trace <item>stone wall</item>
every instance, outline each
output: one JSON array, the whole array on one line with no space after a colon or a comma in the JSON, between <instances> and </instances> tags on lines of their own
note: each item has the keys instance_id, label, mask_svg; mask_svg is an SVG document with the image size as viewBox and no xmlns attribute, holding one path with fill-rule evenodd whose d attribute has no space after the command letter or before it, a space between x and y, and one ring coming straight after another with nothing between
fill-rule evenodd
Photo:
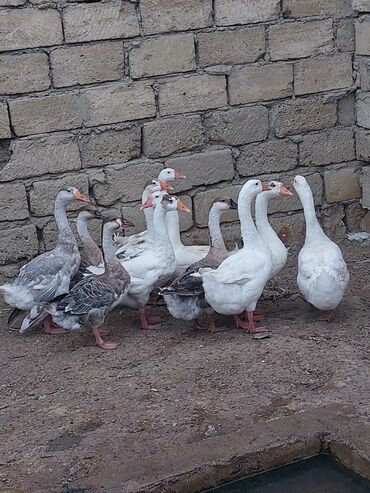
<instances>
[{"instance_id":1,"label":"stone wall","mask_svg":"<svg viewBox=\"0 0 370 493\"><path fill-rule=\"evenodd\" d=\"M370 159L370 0L227 0L119 0L96 2L83 2L43 0L0 0L0 262L4 274L12 275L23 262L52 245L55 240L55 228L52 218L53 199L60 188L70 184L78 186L104 208L119 207L142 228L142 216L137 207L144 182L157 174L163 166L176 167L189 177L176 185L176 189L192 207L192 215L183 219L184 240L205 241L208 204L221 188L235 196L243 182L249 177L288 179L298 173L308 175L323 224L334 235L342 236L346 229L359 230L370 228L370 175L367 163ZM280 200L271 207L271 221L290 242L301 234L302 216L299 200ZM239 235L235 213L225 217L224 231L230 241Z\"/></svg>"}]
</instances>

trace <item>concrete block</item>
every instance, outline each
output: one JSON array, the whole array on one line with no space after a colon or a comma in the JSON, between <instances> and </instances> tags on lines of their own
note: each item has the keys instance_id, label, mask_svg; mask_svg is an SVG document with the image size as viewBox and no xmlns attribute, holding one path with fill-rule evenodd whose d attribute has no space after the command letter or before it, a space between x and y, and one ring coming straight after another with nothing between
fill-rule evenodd
<instances>
[{"instance_id":1,"label":"concrete block","mask_svg":"<svg viewBox=\"0 0 370 493\"><path fill-rule=\"evenodd\" d=\"M352 6L354 10L361 12L370 12L370 0L352 0Z\"/></svg>"},{"instance_id":2,"label":"concrete block","mask_svg":"<svg viewBox=\"0 0 370 493\"><path fill-rule=\"evenodd\" d=\"M345 216L344 207L342 204L336 204L329 207L322 208L320 221L324 231L332 240L337 240L345 238L346 230L346 226L343 220Z\"/></svg>"},{"instance_id":3,"label":"concrete block","mask_svg":"<svg viewBox=\"0 0 370 493\"><path fill-rule=\"evenodd\" d=\"M352 58L350 54L340 54L331 56L309 59L296 62L295 67L295 91L296 95L308 94L325 91L350 87L353 83Z\"/></svg>"},{"instance_id":4,"label":"concrete block","mask_svg":"<svg viewBox=\"0 0 370 493\"><path fill-rule=\"evenodd\" d=\"M196 69L195 56L195 47L193 34L182 34L147 38L139 45L132 48L129 55L130 71L131 77L136 78L180 72L186 72Z\"/></svg>"},{"instance_id":5,"label":"concrete block","mask_svg":"<svg viewBox=\"0 0 370 493\"><path fill-rule=\"evenodd\" d=\"M49 96L31 97L16 99L9 101L10 113L14 130L17 136L22 136L59 130L65 130L80 127L82 124L82 114L80 110L77 94L69 93L67 94L54 94Z\"/></svg>"},{"instance_id":6,"label":"concrete block","mask_svg":"<svg viewBox=\"0 0 370 493\"><path fill-rule=\"evenodd\" d=\"M370 91L370 58L367 57L365 58L358 57L358 65L360 80L360 86L363 91Z\"/></svg>"},{"instance_id":7,"label":"concrete block","mask_svg":"<svg viewBox=\"0 0 370 493\"><path fill-rule=\"evenodd\" d=\"M55 9L47 9L25 8L16 10L12 9L7 10L5 9L0 11L0 36L1 42L0 47L0 51L6 51L47 46L63 43L63 38L61 21L59 12Z\"/></svg>"},{"instance_id":8,"label":"concrete block","mask_svg":"<svg viewBox=\"0 0 370 493\"><path fill-rule=\"evenodd\" d=\"M281 137L291 134L296 134L309 131L322 129L322 128L334 126L337 121L337 107L335 102L325 102L321 97L309 97L311 98L297 99L274 106L273 110L275 125L275 130L276 136Z\"/></svg>"},{"instance_id":9,"label":"concrete block","mask_svg":"<svg viewBox=\"0 0 370 493\"><path fill-rule=\"evenodd\" d=\"M0 208L1 212L0 219L2 221L12 221L26 219L29 217L27 197L25 186L20 183L11 183L0 185Z\"/></svg>"},{"instance_id":10,"label":"concrete block","mask_svg":"<svg viewBox=\"0 0 370 493\"><path fill-rule=\"evenodd\" d=\"M233 109L226 111L219 111L206 115L205 122L209 139L210 142L218 144L235 145L240 145L264 140L268 137L269 127L268 109L263 106L255 106L245 108Z\"/></svg>"},{"instance_id":11,"label":"concrete block","mask_svg":"<svg viewBox=\"0 0 370 493\"><path fill-rule=\"evenodd\" d=\"M128 38L140 35L140 31L134 3L124 0L112 0L114 1L102 2L84 3L66 6L63 13L65 39L66 43L84 42L98 40L120 38Z\"/></svg>"},{"instance_id":12,"label":"concrete block","mask_svg":"<svg viewBox=\"0 0 370 493\"><path fill-rule=\"evenodd\" d=\"M206 27L212 25L212 0L187 0L185 5L183 0L150 0L141 0L140 7L143 28L145 34L150 34L171 31L179 31L191 29L196 29Z\"/></svg>"},{"instance_id":13,"label":"concrete block","mask_svg":"<svg viewBox=\"0 0 370 493\"><path fill-rule=\"evenodd\" d=\"M24 54L13 54L0 56L0 94L6 95L40 91L48 89L50 85L48 57L46 53L30 53Z\"/></svg>"},{"instance_id":14,"label":"concrete block","mask_svg":"<svg viewBox=\"0 0 370 493\"><path fill-rule=\"evenodd\" d=\"M9 181L52 173L60 173L68 171L80 169L81 164L78 146L75 139L68 135L64 135L56 137L15 140L12 144L12 153L10 161L0 170L0 182Z\"/></svg>"},{"instance_id":15,"label":"concrete block","mask_svg":"<svg viewBox=\"0 0 370 493\"><path fill-rule=\"evenodd\" d=\"M10 130L9 120L7 106L4 104L0 104L0 139L3 139L10 138L11 135Z\"/></svg>"},{"instance_id":16,"label":"concrete block","mask_svg":"<svg viewBox=\"0 0 370 493\"><path fill-rule=\"evenodd\" d=\"M328 203L334 203L354 199L361 197L360 176L360 166L350 166L345 168L331 170L324 173L325 196Z\"/></svg>"},{"instance_id":17,"label":"concrete block","mask_svg":"<svg viewBox=\"0 0 370 493\"><path fill-rule=\"evenodd\" d=\"M352 14L351 0L309 0L311 1L303 0L283 0L282 9L284 17L289 18L293 18L315 16L331 15L338 17Z\"/></svg>"},{"instance_id":18,"label":"concrete block","mask_svg":"<svg viewBox=\"0 0 370 493\"><path fill-rule=\"evenodd\" d=\"M342 19L336 21L335 25L336 37L335 35L336 41L336 46L340 52L353 52L355 49L355 33L354 22L352 18Z\"/></svg>"},{"instance_id":19,"label":"concrete block","mask_svg":"<svg viewBox=\"0 0 370 493\"><path fill-rule=\"evenodd\" d=\"M269 47L272 60L279 60L294 59L303 57L314 56L318 54L329 54L333 46L333 23L331 19L327 19L302 23L303 22L292 22L274 25L270 27L269 34Z\"/></svg>"},{"instance_id":20,"label":"concrete block","mask_svg":"<svg viewBox=\"0 0 370 493\"><path fill-rule=\"evenodd\" d=\"M226 64L240 64L253 62L259 59L265 52L265 28L261 26L250 28L244 28L230 31L230 30L217 31L198 34L198 49L199 65L203 67L211 65Z\"/></svg>"},{"instance_id":21,"label":"concrete block","mask_svg":"<svg viewBox=\"0 0 370 493\"><path fill-rule=\"evenodd\" d=\"M354 124L356 119L355 110L355 98L353 93L343 97L339 99L337 103L338 107L338 124L345 125L349 126Z\"/></svg>"},{"instance_id":22,"label":"concrete block","mask_svg":"<svg viewBox=\"0 0 370 493\"><path fill-rule=\"evenodd\" d=\"M98 203L103 206L111 206L119 201L122 203L139 200L141 199L142 192L147 181L157 177L163 167L162 163L158 163L140 160L140 161L128 163L123 165L108 167L104 169L105 183L97 183L93 185L93 194Z\"/></svg>"},{"instance_id":23,"label":"concrete block","mask_svg":"<svg viewBox=\"0 0 370 493\"><path fill-rule=\"evenodd\" d=\"M228 148L223 150L209 151L182 157L173 158L165 161L165 166L174 168L179 170L187 176L186 180L176 183L176 192L190 189L195 186L204 185L208 185L224 181L231 180L234 176L234 169L232 155Z\"/></svg>"},{"instance_id":24,"label":"concrete block","mask_svg":"<svg viewBox=\"0 0 370 493\"><path fill-rule=\"evenodd\" d=\"M87 175L85 174L70 174L60 178L33 182L30 192L30 207L31 213L35 216L45 216L52 215L54 210L54 205L55 199L59 191L64 190L70 186L74 186L83 193L88 194L89 187ZM74 201L67 207L67 211L80 209L84 204L81 202Z\"/></svg>"},{"instance_id":25,"label":"concrete block","mask_svg":"<svg viewBox=\"0 0 370 493\"><path fill-rule=\"evenodd\" d=\"M300 165L307 166L325 165L333 163L337 163L354 160L355 158L355 151L353 133L352 129L348 128L334 128L321 133L304 135L302 141L299 145L300 153Z\"/></svg>"},{"instance_id":26,"label":"concrete block","mask_svg":"<svg viewBox=\"0 0 370 493\"><path fill-rule=\"evenodd\" d=\"M260 143L247 145L240 148L240 155L237 160L237 170L240 175L251 177L266 173L272 173L290 170L294 169L298 163L298 149L297 145L289 140L273 140Z\"/></svg>"},{"instance_id":27,"label":"concrete block","mask_svg":"<svg viewBox=\"0 0 370 493\"><path fill-rule=\"evenodd\" d=\"M370 161L370 130L360 129L360 128L356 130L356 155L357 159L364 161Z\"/></svg>"},{"instance_id":28,"label":"concrete block","mask_svg":"<svg viewBox=\"0 0 370 493\"><path fill-rule=\"evenodd\" d=\"M356 98L357 120L358 125L365 128L370 129L370 92L358 92Z\"/></svg>"},{"instance_id":29,"label":"concrete block","mask_svg":"<svg viewBox=\"0 0 370 493\"><path fill-rule=\"evenodd\" d=\"M354 203L350 204L345 207L345 220L348 230L352 232L367 231L364 228L364 220L367 213L367 210L363 208L359 202Z\"/></svg>"},{"instance_id":30,"label":"concrete block","mask_svg":"<svg viewBox=\"0 0 370 493\"><path fill-rule=\"evenodd\" d=\"M370 55L370 15L364 15L359 18L355 23L356 39L356 55Z\"/></svg>"},{"instance_id":31,"label":"concrete block","mask_svg":"<svg viewBox=\"0 0 370 493\"><path fill-rule=\"evenodd\" d=\"M167 156L175 152L194 150L201 148L204 142L204 132L201 117L197 115L186 117L162 119L147 123L143 125L143 137L144 147L143 151L145 155L152 158L156 158L162 156Z\"/></svg>"},{"instance_id":32,"label":"concrete block","mask_svg":"<svg viewBox=\"0 0 370 493\"><path fill-rule=\"evenodd\" d=\"M84 105L86 117L85 116L85 126L94 126L140 119L155 116L156 109L153 90L149 83L138 82L130 84L120 83L106 85L81 91L81 97Z\"/></svg>"},{"instance_id":33,"label":"concrete block","mask_svg":"<svg viewBox=\"0 0 370 493\"><path fill-rule=\"evenodd\" d=\"M161 115L167 115L179 113L210 109L227 106L226 85L225 77L205 74L201 75L194 75L187 77L181 76L167 80L166 82L160 83L159 90L159 107Z\"/></svg>"},{"instance_id":34,"label":"concrete block","mask_svg":"<svg viewBox=\"0 0 370 493\"><path fill-rule=\"evenodd\" d=\"M230 186L226 187L218 188L197 193L193 199L196 225L200 227L206 227L208 224L208 217L210 208L213 201L220 196L231 198L236 201L241 188L241 186ZM221 219L221 223L228 222L238 221L238 216L237 211L227 211L222 214Z\"/></svg>"},{"instance_id":35,"label":"concrete block","mask_svg":"<svg viewBox=\"0 0 370 493\"><path fill-rule=\"evenodd\" d=\"M50 55L50 59L53 73L53 81L55 87L63 87L75 85L80 85L99 82L117 80L123 76L124 62L123 44L119 41L113 42L97 43L89 45L73 46L58 48L52 51Z\"/></svg>"},{"instance_id":36,"label":"concrete block","mask_svg":"<svg viewBox=\"0 0 370 493\"><path fill-rule=\"evenodd\" d=\"M14 7L20 6L25 4L27 0L0 0L0 6L5 7L9 6Z\"/></svg>"},{"instance_id":37,"label":"concrete block","mask_svg":"<svg viewBox=\"0 0 370 493\"><path fill-rule=\"evenodd\" d=\"M220 26L225 25L237 25L268 21L276 19L279 17L280 5L278 0L250 0L247 2L244 0L230 0L226 2L223 0L215 0L215 16L216 24Z\"/></svg>"},{"instance_id":38,"label":"concrete block","mask_svg":"<svg viewBox=\"0 0 370 493\"><path fill-rule=\"evenodd\" d=\"M261 66L252 66L233 69L229 78L229 84L230 104L235 105L245 103L260 101L265 101L287 97L292 94L293 78L293 68L291 64L279 63L275 63Z\"/></svg>"},{"instance_id":39,"label":"concrete block","mask_svg":"<svg viewBox=\"0 0 370 493\"><path fill-rule=\"evenodd\" d=\"M141 130L139 126L120 130L109 130L97 133L93 132L87 135L82 135L79 140L79 144L83 168L102 166L113 164L119 164L139 156L141 149Z\"/></svg>"},{"instance_id":40,"label":"concrete block","mask_svg":"<svg viewBox=\"0 0 370 493\"><path fill-rule=\"evenodd\" d=\"M38 250L39 248L36 227L31 224L7 229L0 230L0 265L3 265L25 259L29 260L38 254Z\"/></svg>"}]
</instances>

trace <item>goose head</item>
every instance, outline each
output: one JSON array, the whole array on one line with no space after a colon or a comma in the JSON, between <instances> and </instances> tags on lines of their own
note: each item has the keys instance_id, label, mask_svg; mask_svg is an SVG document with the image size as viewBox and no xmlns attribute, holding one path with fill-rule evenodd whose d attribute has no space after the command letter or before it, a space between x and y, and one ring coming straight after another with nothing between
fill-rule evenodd
<instances>
[{"instance_id":1,"label":"goose head","mask_svg":"<svg viewBox=\"0 0 370 493\"><path fill-rule=\"evenodd\" d=\"M104 216L104 227L107 227L114 232L117 232L128 227L134 227L134 223L124 217L116 211L116 212L109 213Z\"/></svg>"},{"instance_id":2,"label":"goose head","mask_svg":"<svg viewBox=\"0 0 370 493\"><path fill-rule=\"evenodd\" d=\"M293 194L282 182L276 181L271 181L268 183L271 189L264 192L268 198L271 198L279 196L286 196L290 197L294 195Z\"/></svg>"},{"instance_id":3,"label":"goose head","mask_svg":"<svg viewBox=\"0 0 370 493\"><path fill-rule=\"evenodd\" d=\"M101 220L105 219L103 213L93 206L94 205L89 204L79 210L78 218L84 221L89 221L93 219L97 219Z\"/></svg>"},{"instance_id":4,"label":"goose head","mask_svg":"<svg viewBox=\"0 0 370 493\"><path fill-rule=\"evenodd\" d=\"M301 200L308 201L312 196L312 192L310 186L305 177L304 177L300 175L296 175L293 181L293 184L294 188Z\"/></svg>"},{"instance_id":5,"label":"goose head","mask_svg":"<svg viewBox=\"0 0 370 493\"><path fill-rule=\"evenodd\" d=\"M173 195L169 195L164 192L154 192L154 193L150 194L146 201L142 204L141 209L146 209L151 207L155 207L160 204L167 212L176 210L186 212L191 212L180 199Z\"/></svg>"},{"instance_id":6,"label":"goose head","mask_svg":"<svg viewBox=\"0 0 370 493\"><path fill-rule=\"evenodd\" d=\"M255 179L251 179L253 180L248 180L243 186L240 192L239 197L240 195L244 196L248 196L252 198L257 196L261 192L270 190L271 188L269 183L262 183L261 180Z\"/></svg>"},{"instance_id":7,"label":"goose head","mask_svg":"<svg viewBox=\"0 0 370 493\"><path fill-rule=\"evenodd\" d=\"M148 181L145 187L145 191L148 193L153 193L159 191L172 191L174 190L172 186L170 184L163 180L158 179L154 179L149 181Z\"/></svg>"},{"instance_id":8,"label":"goose head","mask_svg":"<svg viewBox=\"0 0 370 493\"><path fill-rule=\"evenodd\" d=\"M186 179L186 176L184 175L180 172L172 168L165 168L159 173L158 178L158 180L162 180L163 181L168 182L181 179Z\"/></svg>"},{"instance_id":9,"label":"goose head","mask_svg":"<svg viewBox=\"0 0 370 493\"><path fill-rule=\"evenodd\" d=\"M90 202L90 201L87 195L82 194L77 188L73 187L69 187L59 192L57 197L63 201L66 205L74 200L76 200L86 202Z\"/></svg>"},{"instance_id":10,"label":"goose head","mask_svg":"<svg viewBox=\"0 0 370 493\"><path fill-rule=\"evenodd\" d=\"M216 198L213 202L210 208L221 212L229 210L237 210L237 204L233 199L223 196L221 196Z\"/></svg>"}]
</instances>

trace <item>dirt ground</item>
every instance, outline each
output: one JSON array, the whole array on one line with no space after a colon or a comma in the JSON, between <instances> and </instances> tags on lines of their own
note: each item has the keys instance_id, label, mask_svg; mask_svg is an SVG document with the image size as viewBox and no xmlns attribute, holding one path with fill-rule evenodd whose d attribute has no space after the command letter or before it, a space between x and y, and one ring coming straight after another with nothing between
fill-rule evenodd
<instances>
[{"instance_id":1,"label":"dirt ground","mask_svg":"<svg viewBox=\"0 0 370 493\"><path fill-rule=\"evenodd\" d=\"M370 425L370 366L369 357L370 243L344 241L341 245L349 265L351 277L348 293L331 323L316 321L316 312L296 295L296 256L294 251L279 283L286 291L285 295L265 304L272 333L269 339L257 340L239 329L214 334L192 330L191 324L170 319L163 308L155 309L165 316L162 330L149 332L140 331L136 314L127 310L112 313L107 323L112 329L111 339L122 342L116 351L106 352L95 347L91 336L83 332L60 336L46 336L35 330L23 336L2 326L0 354L1 361L0 440L0 486L15 488L25 492L57 492L122 493L146 490L145 486L166 476L171 460L181 464L183 450L191 451L201 442L210 444L209 453L212 457L212 438L230 435L245 427L256 427L268 421L279 435L279 420L294 414L338 403L351 405L359 422Z\"/></svg>"}]
</instances>

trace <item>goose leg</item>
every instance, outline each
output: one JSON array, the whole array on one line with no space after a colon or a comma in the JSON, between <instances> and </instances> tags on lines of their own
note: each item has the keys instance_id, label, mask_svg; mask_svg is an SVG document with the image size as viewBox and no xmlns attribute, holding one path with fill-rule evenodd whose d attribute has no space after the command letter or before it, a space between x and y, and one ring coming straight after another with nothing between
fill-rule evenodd
<instances>
[{"instance_id":1,"label":"goose leg","mask_svg":"<svg viewBox=\"0 0 370 493\"><path fill-rule=\"evenodd\" d=\"M328 310L326 311L321 311L319 316L317 320L324 321L330 322L333 318L334 314L334 310Z\"/></svg>"},{"instance_id":2,"label":"goose leg","mask_svg":"<svg viewBox=\"0 0 370 493\"><path fill-rule=\"evenodd\" d=\"M246 311L245 313L245 317L248 321L248 322L241 320L239 316L234 314L234 318L237 328L239 327L247 330L249 334L250 333L253 333L266 332L269 330L265 327L262 327L256 328L254 324L254 319L253 312L250 312Z\"/></svg>"},{"instance_id":3,"label":"goose leg","mask_svg":"<svg viewBox=\"0 0 370 493\"><path fill-rule=\"evenodd\" d=\"M64 334L70 331L53 323L51 315L48 315L44 321L43 324L42 332L47 334L54 335Z\"/></svg>"},{"instance_id":4,"label":"goose leg","mask_svg":"<svg viewBox=\"0 0 370 493\"><path fill-rule=\"evenodd\" d=\"M120 344L112 341L104 341L101 336L102 329L97 328L93 328L95 329L92 329L92 333L95 338L95 339L97 346L101 348L101 349L110 350L117 348Z\"/></svg>"},{"instance_id":5,"label":"goose leg","mask_svg":"<svg viewBox=\"0 0 370 493\"><path fill-rule=\"evenodd\" d=\"M207 321L207 330L211 332L219 332L227 330L229 330L229 327L225 326L216 326L215 322L215 318L214 313L210 313L212 314L208 314Z\"/></svg>"},{"instance_id":6,"label":"goose leg","mask_svg":"<svg viewBox=\"0 0 370 493\"><path fill-rule=\"evenodd\" d=\"M158 329L162 327L159 325L152 325L147 318L145 311L145 307L142 307L138 309L138 312L141 323L141 329L144 330L149 330Z\"/></svg>"},{"instance_id":7,"label":"goose leg","mask_svg":"<svg viewBox=\"0 0 370 493\"><path fill-rule=\"evenodd\" d=\"M195 318L193 327L195 330L205 330L207 329L207 325L205 325L201 324L199 318Z\"/></svg>"}]
</instances>

